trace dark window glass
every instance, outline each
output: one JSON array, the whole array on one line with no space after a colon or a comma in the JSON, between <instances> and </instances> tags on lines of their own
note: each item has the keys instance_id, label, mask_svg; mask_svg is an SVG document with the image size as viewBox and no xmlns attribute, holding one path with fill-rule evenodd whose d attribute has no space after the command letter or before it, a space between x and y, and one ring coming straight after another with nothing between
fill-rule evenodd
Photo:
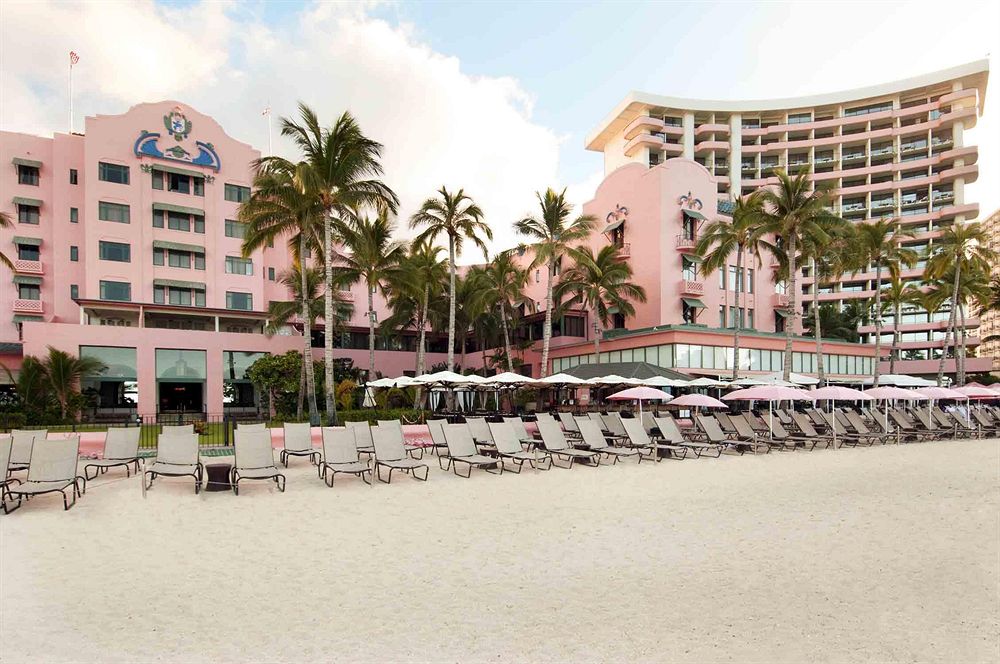
<instances>
[{"instance_id":1,"label":"dark window glass","mask_svg":"<svg viewBox=\"0 0 1000 664\"><path fill-rule=\"evenodd\" d=\"M18 284L18 299L36 300L41 300L40 286L31 284Z\"/></svg>"},{"instance_id":2,"label":"dark window glass","mask_svg":"<svg viewBox=\"0 0 1000 664\"><path fill-rule=\"evenodd\" d=\"M153 264L159 266L164 265L164 256L165 250L161 249L155 248L153 250Z\"/></svg>"},{"instance_id":3,"label":"dark window glass","mask_svg":"<svg viewBox=\"0 0 1000 664\"><path fill-rule=\"evenodd\" d=\"M152 170L152 188L158 190L162 190L164 186L163 182L164 176L163 172L156 170Z\"/></svg>"},{"instance_id":4,"label":"dark window glass","mask_svg":"<svg viewBox=\"0 0 1000 664\"><path fill-rule=\"evenodd\" d=\"M225 233L226 237L241 239L244 239L246 235L246 224L236 221L237 220L225 219Z\"/></svg>"},{"instance_id":5,"label":"dark window glass","mask_svg":"<svg viewBox=\"0 0 1000 664\"><path fill-rule=\"evenodd\" d=\"M226 295L226 306L229 309L244 310L252 310L252 294L247 293L227 292Z\"/></svg>"},{"instance_id":6,"label":"dark window glass","mask_svg":"<svg viewBox=\"0 0 1000 664\"><path fill-rule=\"evenodd\" d=\"M269 267L268 270L268 279L271 281L275 281L276 277L275 272L275 268L273 267Z\"/></svg>"},{"instance_id":7,"label":"dark window glass","mask_svg":"<svg viewBox=\"0 0 1000 664\"><path fill-rule=\"evenodd\" d=\"M100 281L100 299L112 301L131 301L131 284L127 282L103 281Z\"/></svg>"},{"instance_id":8,"label":"dark window glass","mask_svg":"<svg viewBox=\"0 0 1000 664\"><path fill-rule=\"evenodd\" d=\"M19 223L30 224L36 225L40 223L40 208L34 205L18 204L17 206Z\"/></svg>"},{"instance_id":9,"label":"dark window glass","mask_svg":"<svg viewBox=\"0 0 1000 664\"><path fill-rule=\"evenodd\" d=\"M70 295L71 299L79 299L79 287L75 284L70 284Z\"/></svg>"},{"instance_id":10,"label":"dark window glass","mask_svg":"<svg viewBox=\"0 0 1000 664\"><path fill-rule=\"evenodd\" d=\"M75 207L70 207L70 223L79 223L79 210Z\"/></svg>"},{"instance_id":11,"label":"dark window glass","mask_svg":"<svg viewBox=\"0 0 1000 664\"><path fill-rule=\"evenodd\" d=\"M73 262L78 262L79 258L79 251L77 246L70 246L70 260Z\"/></svg>"},{"instance_id":12,"label":"dark window glass","mask_svg":"<svg viewBox=\"0 0 1000 664\"><path fill-rule=\"evenodd\" d=\"M39 185L39 168L33 166L17 165L18 184L37 186Z\"/></svg>"},{"instance_id":13,"label":"dark window glass","mask_svg":"<svg viewBox=\"0 0 1000 664\"><path fill-rule=\"evenodd\" d=\"M120 184L129 185L129 166L99 162L99 180Z\"/></svg>"},{"instance_id":14,"label":"dark window glass","mask_svg":"<svg viewBox=\"0 0 1000 664\"><path fill-rule=\"evenodd\" d=\"M252 260L239 257L227 256L225 260L225 269L227 274L234 274L250 276L253 274Z\"/></svg>"},{"instance_id":15,"label":"dark window glass","mask_svg":"<svg viewBox=\"0 0 1000 664\"><path fill-rule=\"evenodd\" d=\"M18 257L19 260L37 261L40 260L40 247L33 245L19 244L17 245Z\"/></svg>"},{"instance_id":16,"label":"dark window glass","mask_svg":"<svg viewBox=\"0 0 1000 664\"><path fill-rule=\"evenodd\" d=\"M191 189L189 176L170 173L165 175L168 180L168 190L172 192L187 194L189 194Z\"/></svg>"},{"instance_id":17,"label":"dark window glass","mask_svg":"<svg viewBox=\"0 0 1000 664\"><path fill-rule=\"evenodd\" d=\"M130 223L130 209L128 205L106 202L99 202L99 213L98 218L101 220L122 223Z\"/></svg>"},{"instance_id":18,"label":"dark window glass","mask_svg":"<svg viewBox=\"0 0 1000 664\"><path fill-rule=\"evenodd\" d=\"M167 212L167 227L172 230L186 231L190 231L190 215L171 211Z\"/></svg>"},{"instance_id":19,"label":"dark window glass","mask_svg":"<svg viewBox=\"0 0 1000 664\"><path fill-rule=\"evenodd\" d=\"M99 241L99 256L101 260L121 262L130 262L130 245L126 243L109 242L105 241Z\"/></svg>"},{"instance_id":20,"label":"dark window glass","mask_svg":"<svg viewBox=\"0 0 1000 664\"><path fill-rule=\"evenodd\" d=\"M250 188L242 186L226 183L224 191L225 199L227 201L242 203L249 199L250 195Z\"/></svg>"},{"instance_id":21,"label":"dark window glass","mask_svg":"<svg viewBox=\"0 0 1000 664\"><path fill-rule=\"evenodd\" d=\"M77 169L70 169L69 172L70 185L78 185L78 173Z\"/></svg>"}]
</instances>

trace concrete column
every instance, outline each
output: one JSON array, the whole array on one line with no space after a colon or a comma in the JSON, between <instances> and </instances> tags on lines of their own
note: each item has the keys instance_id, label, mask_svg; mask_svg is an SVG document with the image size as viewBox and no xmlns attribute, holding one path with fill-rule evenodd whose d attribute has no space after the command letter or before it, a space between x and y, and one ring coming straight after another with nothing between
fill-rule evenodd
<instances>
[{"instance_id":1,"label":"concrete column","mask_svg":"<svg viewBox=\"0 0 1000 664\"><path fill-rule=\"evenodd\" d=\"M682 119L683 135L682 139L683 149L682 156L686 159L694 160L694 112L685 112Z\"/></svg>"},{"instance_id":2,"label":"concrete column","mask_svg":"<svg viewBox=\"0 0 1000 664\"><path fill-rule=\"evenodd\" d=\"M204 400L208 414L219 415L223 414L223 351L217 347L208 347L206 351L206 376Z\"/></svg>"},{"instance_id":3,"label":"concrete column","mask_svg":"<svg viewBox=\"0 0 1000 664\"><path fill-rule=\"evenodd\" d=\"M964 122L959 121L952 124L952 132L953 148L957 148L964 147Z\"/></svg>"},{"instance_id":4,"label":"concrete column","mask_svg":"<svg viewBox=\"0 0 1000 664\"><path fill-rule=\"evenodd\" d=\"M737 113L733 113L730 117L730 169L729 173L730 183L730 193L733 198L737 198L741 196L742 192L742 177L741 173L742 163L742 139L741 114Z\"/></svg>"},{"instance_id":5,"label":"concrete column","mask_svg":"<svg viewBox=\"0 0 1000 664\"><path fill-rule=\"evenodd\" d=\"M146 415L152 416L156 414L158 401L155 360L155 349L149 346L141 345L137 348L137 366L138 400L137 414Z\"/></svg>"}]
</instances>

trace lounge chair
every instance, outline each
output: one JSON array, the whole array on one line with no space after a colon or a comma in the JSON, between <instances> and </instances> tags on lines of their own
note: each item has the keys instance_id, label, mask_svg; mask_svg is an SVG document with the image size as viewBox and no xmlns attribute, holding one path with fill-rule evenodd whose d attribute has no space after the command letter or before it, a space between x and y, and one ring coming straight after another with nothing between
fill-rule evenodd
<instances>
[{"instance_id":1,"label":"lounge chair","mask_svg":"<svg viewBox=\"0 0 1000 664\"><path fill-rule=\"evenodd\" d=\"M268 429L267 424L268 423L262 422L258 423L237 423L235 429L235 430L240 431L260 431Z\"/></svg>"},{"instance_id":2,"label":"lounge chair","mask_svg":"<svg viewBox=\"0 0 1000 664\"><path fill-rule=\"evenodd\" d=\"M447 442L445 438L443 426L449 422L443 419L429 419L426 423L431 437L435 453L439 456L447 454Z\"/></svg>"},{"instance_id":3,"label":"lounge chair","mask_svg":"<svg viewBox=\"0 0 1000 664\"><path fill-rule=\"evenodd\" d=\"M978 433L977 429L966 420L962 416L960 412L952 411L945 411L938 406L932 408L933 415L941 426L952 429L955 436L962 436L967 438L976 437Z\"/></svg>"},{"instance_id":4,"label":"lounge chair","mask_svg":"<svg viewBox=\"0 0 1000 664\"><path fill-rule=\"evenodd\" d=\"M519 474L524 462L528 462L532 467L536 467L542 470L550 470L552 463L551 454L536 449L530 452L524 451L513 426L508 422L499 423L495 422L488 423L497 452L502 462L509 459L515 463L515 472ZM549 462L544 465L540 462L545 461Z\"/></svg>"},{"instance_id":5,"label":"lounge chair","mask_svg":"<svg viewBox=\"0 0 1000 664\"><path fill-rule=\"evenodd\" d=\"M749 450L756 454L759 445L763 445L769 451L770 447L764 444L758 444L755 436L748 438L727 436L716 418L710 415L698 414L695 418L697 425L706 435L709 443L715 446L717 452L716 457L720 457L723 450L731 448L736 450L741 455Z\"/></svg>"},{"instance_id":6,"label":"lounge chair","mask_svg":"<svg viewBox=\"0 0 1000 664\"><path fill-rule=\"evenodd\" d=\"M64 510L69 510L75 503L76 498L85 492L85 478L78 475L78 467L80 436L76 434L62 438L46 439L35 438L31 448L27 477L23 483L6 486L3 507L4 513L9 513L19 508L24 498L48 493L59 492L63 496ZM17 497L17 505L9 506L5 499ZM65 491L68 487L72 489L69 498Z\"/></svg>"},{"instance_id":7,"label":"lounge chair","mask_svg":"<svg viewBox=\"0 0 1000 664\"><path fill-rule=\"evenodd\" d=\"M808 447L810 451L823 439L816 437L812 437L794 434L788 431L780 419L776 418L769 422L771 429L771 438L769 441L772 445L784 450L794 451L800 447L804 449Z\"/></svg>"},{"instance_id":8,"label":"lounge chair","mask_svg":"<svg viewBox=\"0 0 1000 664\"><path fill-rule=\"evenodd\" d=\"M904 413L896 409L891 409L887 411L895 426L902 442L911 441L927 441L937 438L936 432L925 429L918 428L908 419Z\"/></svg>"},{"instance_id":9,"label":"lounge chair","mask_svg":"<svg viewBox=\"0 0 1000 664\"><path fill-rule=\"evenodd\" d=\"M660 462L659 450L665 450L669 457L682 460L687 458L688 452L693 452L695 456L699 456L700 451L717 447L713 444L701 442L691 442L680 429L675 419L669 413L662 416L654 416L654 422L659 433L652 438L656 445L656 461Z\"/></svg>"},{"instance_id":10,"label":"lounge chair","mask_svg":"<svg viewBox=\"0 0 1000 664\"><path fill-rule=\"evenodd\" d=\"M564 434L569 437L578 438L582 435L572 413L560 411L557 414L560 421L564 429Z\"/></svg>"},{"instance_id":11,"label":"lounge chair","mask_svg":"<svg viewBox=\"0 0 1000 664\"><path fill-rule=\"evenodd\" d=\"M595 452L575 449L569 445L559 424L550 420L539 420L538 425L543 444L548 453L552 456L554 464L556 458L568 461L568 465L559 467L571 468L575 460L591 461L596 467L600 462L600 455Z\"/></svg>"},{"instance_id":12,"label":"lounge chair","mask_svg":"<svg viewBox=\"0 0 1000 664\"><path fill-rule=\"evenodd\" d=\"M950 426L946 429L938 426L936 422L931 418L926 409L922 408L915 408L912 412L913 417L917 420L918 426L929 432L934 434L934 437L939 439L952 438L956 437L956 433Z\"/></svg>"},{"instance_id":13,"label":"lounge chair","mask_svg":"<svg viewBox=\"0 0 1000 664\"><path fill-rule=\"evenodd\" d=\"M372 485L372 469L370 465L361 461L357 448L354 432L344 427L322 427L322 435L323 453L319 472L320 476L332 489L337 472L359 476L367 484Z\"/></svg>"},{"instance_id":14,"label":"lounge chair","mask_svg":"<svg viewBox=\"0 0 1000 664\"><path fill-rule=\"evenodd\" d=\"M988 411L978 408L972 408L971 413L976 422L980 425L981 432L991 437L994 437L1000 434L1000 424L996 421L989 417Z\"/></svg>"},{"instance_id":15,"label":"lounge chair","mask_svg":"<svg viewBox=\"0 0 1000 664\"><path fill-rule=\"evenodd\" d=\"M6 495L6 489L9 484L14 482L21 483L20 479L9 477L8 471L12 446L12 437L8 434L4 435L0 435L0 501L1 503Z\"/></svg>"},{"instance_id":16,"label":"lounge chair","mask_svg":"<svg viewBox=\"0 0 1000 664\"><path fill-rule=\"evenodd\" d=\"M529 449L537 446L538 439L530 435L527 431L523 421L520 417L503 417L504 423L510 424L515 434L523 445L527 445Z\"/></svg>"},{"instance_id":17,"label":"lounge chair","mask_svg":"<svg viewBox=\"0 0 1000 664\"><path fill-rule=\"evenodd\" d=\"M171 435L178 434L182 435L195 433L193 424L188 424L184 425L162 425L160 435Z\"/></svg>"},{"instance_id":18,"label":"lounge chair","mask_svg":"<svg viewBox=\"0 0 1000 664\"><path fill-rule=\"evenodd\" d=\"M654 417L655 417L654 413L649 411L643 411L641 414L641 419L642 425L647 434L652 435L655 430L657 430Z\"/></svg>"},{"instance_id":19,"label":"lounge chair","mask_svg":"<svg viewBox=\"0 0 1000 664\"><path fill-rule=\"evenodd\" d=\"M155 478L159 476L176 477L192 477L195 481L195 494L199 493L204 472L199 456L199 435L192 433L187 434L173 434L165 435L161 434L158 438L156 456L152 465L143 472L143 483L149 475L147 489L151 487Z\"/></svg>"},{"instance_id":20,"label":"lounge chair","mask_svg":"<svg viewBox=\"0 0 1000 664\"><path fill-rule=\"evenodd\" d=\"M424 446L408 443L406 441L405 435L402 429L402 421L398 420L377 420L377 426L387 428L393 431L403 442L404 448L411 457L418 459L422 459L424 451Z\"/></svg>"},{"instance_id":21,"label":"lounge chair","mask_svg":"<svg viewBox=\"0 0 1000 664\"><path fill-rule=\"evenodd\" d=\"M841 444L855 446L863 444L869 446L882 441L882 435L869 432L867 434L855 433L848 430L841 419L839 411L830 412L820 411L821 415L828 423L828 428L835 432L837 442Z\"/></svg>"},{"instance_id":22,"label":"lounge chair","mask_svg":"<svg viewBox=\"0 0 1000 664\"><path fill-rule=\"evenodd\" d=\"M649 439L638 420L630 420L625 423L626 431L630 430L632 421L645 438L646 444L638 437L633 442L633 448L614 447L609 445L607 440L597 424L588 418L578 420L578 429L582 438L582 443L586 445L590 451L595 452L613 460L612 465L616 464L621 457L627 457L636 456L641 463L640 447L653 448L654 444Z\"/></svg>"},{"instance_id":23,"label":"lounge chair","mask_svg":"<svg viewBox=\"0 0 1000 664\"><path fill-rule=\"evenodd\" d=\"M110 467L125 466L128 477L130 474L130 466L134 465L136 472L139 472L140 459L138 452L141 431L141 427L111 427L106 431L103 454L101 459L86 460L84 467L84 474L87 480L92 480L99 474L105 474ZM94 475L90 477L88 469L95 468Z\"/></svg>"},{"instance_id":24,"label":"lounge chair","mask_svg":"<svg viewBox=\"0 0 1000 664\"><path fill-rule=\"evenodd\" d=\"M619 413L615 412L611 412L602 417L605 426L603 428L606 437L613 440L624 441L628 439L628 435L623 424L623 419Z\"/></svg>"},{"instance_id":25,"label":"lounge chair","mask_svg":"<svg viewBox=\"0 0 1000 664\"><path fill-rule=\"evenodd\" d=\"M238 495L238 484L241 479L264 480L273 480L282 493L285 489L285 477L274 464L273 449L270 430L266 429L238 429L235 433L234 451L235 457L234 465L230 472L230 481L234 494Z\"/></svg>"},{"instance_id":26,"label":"lounge chair","mask_svg":"<svg viewBox=\"0 0 1000 664\"><path fill-rule=\"evenodd\" d=\"M309 422L305 423L284 423L283 428L284 445L279 454L279 460L287 469L289 456L306 456L311 464L319 465L322 453L313 446L312 437L312 428Z\"/></svg>"},{"instance_id":27,"label":"lounge chair","mask_svg":"<svg viewBox=\"0 0 1000 664\"><path fill-rule=\"evenodd\" d=\"M449 453L444 457L439 457L439 465L444 470L452 469L454 474L467 478L471 477L473 467L482 468L488 472L496 474L502 474L504 466L500 459L479 454L472 434L467 424L447 424L443 427ZM458 470L458 462L464 463L469 471L463 476ZM441 463L446 459L447 463Z\"/></svg>"},{"instance_id":28,"label":"lounge chair","mask_svg":"<svg viewBox=\"0 0 1000 664\"><path fill-rule=\"evenodd\" d=\"M359 453L364 454L370 457L374 455L373 436L370 425L367 421L350 421L345 423L346 428L353 431Z\"/></svg>"},{"instance_id":29,"label":"lounge chair","mask_svg":"<svg viewBox=\"0 0 1000 664\"><path fill-rule=\"evenodd\" d=\"M811 421L805 414L793 410L790 414L796 426L801 434L807 438L816 442L809 448L811 450L821 443L824 443L824 447L830 447L832 444L832 436L828 434L821 434L817 432Z\"/></svg>"},{"instance_id":30,"label":"lounge chair","mask_svg":"<svg viewBox=\"0 0 1000 664\"><path fill-rule=\"evenodd\" d=\"M853 430L858 434L864 436L869 436L877 438L877 441L886 444L890 438L889 434L876 431L872 431L862 419L858 413L852 410L846 410L845 416Z\"/></svg>"},{"instance_id":31,"label":"lounge chair","mask_svg":"<svg viewBox=\"0 0 1000 664\"><path fill-rule=\"evenodd\" d=\"M494 447L493 437L488 423L485 418L479 417L466 417L466 423L475 443L477 447L483 446L491 448Z\"/></svg>"},{"instance_id":32,"label":"lounge chair","mask_svg":"<svg viewBox=\"0 0 1000 664\"><path fill-rule=\"evenodd\" d=\"M29 430L18 430L16 429L11 431L12 447L8 470L13 471L26 470L29 465L32 446L35 439L45 440L47 436L47 429Z\"/></svg>"},{"instance_id":33,"label":"lounge chair","mask_svg":"<svg viewBox=\"0 0 1000 664\"><path fill-rule=\"evenodd\" d=\"M390 483L393 470L400 470L421 481L426 481L429 473L429 466L421 461L414 459L408 455L403 443L391 430L379 427L370 430L373 443L374 459L375 457L374 473L381 482ZM383 479L381 472L382 467L389 468L388 479ZM420 468L424 469L423 477L417 472Z\"/></svg>"},{"instance_id":34,"label":"lounge chair","mask_svg":"<svg viewBox=\"0 0 1000 664\"><path fill-rule=\"evenodd\" d=\"M748 413L743 413L731 416L730 420L736 429L736 438L745 441L745 444L749 445L752 452L756 454L758 450L763 450L768 454L771 450L773 441L770 441L770 432L765 425L763 433L756 431L748 418L753 416Z\"/></svg>"}]
</instances>

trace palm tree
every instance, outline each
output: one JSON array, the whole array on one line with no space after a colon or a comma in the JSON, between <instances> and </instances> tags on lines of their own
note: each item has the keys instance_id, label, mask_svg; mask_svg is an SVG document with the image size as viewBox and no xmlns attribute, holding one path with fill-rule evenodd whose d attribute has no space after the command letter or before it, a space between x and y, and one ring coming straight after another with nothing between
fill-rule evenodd
<instances>
[{"instance_id":1,"label":"palm tree","mask_svg":"<svg viewBox=\"0 0 1000 664\"><path fill-rule=\"evenodd\" d=\"M912 266L918 259L915 251L901 246L901 241L913 238L912 233L901 228L897 220L883 219L857 224L856 229L857 269L867 271L869 265L874 265L876 277L875 292L875 355L873 385L877 387L879 383L881 351L882 313L882 269L886 268L891 278L898 278L901 272L902 266Z\"/></svg>"},{"instance_id":2,"label":"palm tree","mask_svg":"<svg viewBox=\"0 0 1000 664\"><path fill-rule=\"evenodd\" d=\"M448 239L449 263L449 320L448 371L454 371L454 349L456 333L456 258L461 254L464 242L468 240L487 254L487 248L482 237L492 240L492 231L483 220L483 212L475 202L461 188L453 194L443 186L438 190L439 197L426 199L419 210L409 219L410 228L424 227L413 241L420 243L426 242L431 243L440 235L446 235Z\"/></svg>"},{"instance_id":3,"label":"palm tree","mask_svg":"<svg viewBox=\"0 0 1000 664\"><path fill-rule=\"evenodd\" d=\"M0 229L9 229L14 227L13 221L10 215L5 212L0 212ZM13 270L14 267L12 261L2 252L0 252L0 264L2 264Z\"/></svg>"},{"instance_id":4,"label":"palm tree","mask_svg":"<svg viewBox=\"0 0 1000 664\"><path fill-rule=\"evenodd\" d=\"M513 371L513 362L510 339L510 321L513 314L510 310L514 303L521 299L529 279L529 272L520 267L515 257L515 250L508 250L498 254L482 271L481 294L488 306L498 308L507 367L507 371Z\"/></svg>"},{"instance_id":5,"label":"palm tree","mask_svg":"<svg viewBox=\"0 0 1000 664\"><path fill-rule=\"evenodd\" d=\"M374 219L360 217L349 223L342 225L341 230L344 244L349 251L342 256L345 276L351 283L362 281L366 286L368 303L369 341L369 380L376 379L375 348L375 326L374 293L379 290L385 296L386 287L405 256L406 244L391 239L396 226L388 217L387 213L382 212Z\"/></svg>"},{"instance_id":6,"label":"palm tree","mask_svg":"<svg viewBox=\"0 0 1000 664\"><path fill-rule=\"evenodd\" d=\"M334 263L335 258L334 239L337 220L345 220L353 216L358 209L370 208L379 213L396 212L399 201L395 193L379 179L383 173L381 162L382 144L366 137L350 112L344 112L330 128L321 128L317 115L310 107L300 101L299 108L300 122L281 118L281 135L290 137L303 154L309 166L308 189L317 197L323 213L323 229L322 254L324 259L326 290L324 318L328 328L335 317L336 305ZM332 421L336 425L336 404L332 334L325 334L324 354L327 413L333 413Z\"/></svg>"},{"instance_id":7,"label":"palm tree","mask_svg":"<svg viewBox=\"0 0 1000 664\"><path fill-rule=\"evenodd\" d=\"M75 394L81 378L98 373L106 369L106 365L98 359L91 357L76 357L64 351L49 346L47 356L41 360L45 380L60 409L61 420L65 420L68 414L71 397Z\"/></svg>"},{"instance_id":8,"label":"palm tree","mask_svg":"<svg viewBox=\"0 0 1000 664\"><path fill-rule=\"evenodd\" d=\"M544 194L536 192L541 212L539 217L526 217L516 222L515 227L520 234L527 237L534 252L534 257L529 269L534 269L541 265L547 265L546 303L541 364L541 377L548 375L548 359L552 332L553 294L556 263L574 245L585 240L589 235L595 222L595 217L585 214L571 220L572 205L565 200L565 189L558 193L549 187Z\"/></svg>"},{"instance_id":9,"label":"palm tree","mask_svg":"<svg viewBox=\"0 0 1000 664\"><path fill-rule=\"evenodd\" d=\"M987 246L987 235L979 223L956 223L948 227L934 243L934 252L931 256L925 269L925 278L931 280L941 278L947 275L952 275L951 296L951 309L948 328L938 370L937 382L940 386L943 381L948 335L957 340L956 327L962 272L981 272L989 275L991 266L998 258L996 253ZM964 384L963 363L957 363L959 385Z\"/></svg>"},{"instance_id":10,"label":"palm tree","mask_svg":"<svg viewBox=\"0 0 1000 664\"><path fill-rule=\"evenodd\" d=\"M788 283L791 306L791 323L785 330L786 337L783 367L783 378L788 381L792 365L793 335L799 332L801 315L799 300L797 254L800 239L806 234L820 235L816 227L819 220L835 216L828 209L832 204L832 197L827 187L819 185L813 190L807 173L803 170L793 177L779 168L776 172L778 183L776 188L763 190L765 210L769 220L769 230L779 237L787 257L789 279Z\"/></svg>"},{"instance_id":11,"label":"palm tree","mask_svg":"<svg viewBox=\"0 0 1000 664\"><path fill-rule=\"evenodd\" d=\"M418 332L418 340L415 371L417 375L425 374L426 350L426 332L431 323L431 309L432 298L437 299L443 290L443 285L448 275L448 262L439 258L440 248L423 242L411 245L409 252L402 260L398 269L393 273L390 285L390 295L387 303L393 314L381 324L388 331L412 326Z\"/></svg>"},{"instance_id":12,"label":"palm tree","mask_svg":"<svg viewBox=\"0 0 1000 664\"><path fill-rule=\"evenodd\" d=\"M759 271L762 247L773 250L773 246L765 238L768 228L768 220L764 212L762 190L757 190L746 196L735 199L731 221L715 220L708 224L701 235L694 251L702 257L701 272L705 278L721 269L725 286L725 311L728 311L728 260L735 251L737 280L736 309L740 311L740 294L746 292L748 286L742 276L744 256L748 254L754 258ZM744 323L742 315L737 315L733 325L733 347L734 351L733 380L737 379L739 367L740 331Z\"/></svg>"},{"instance_id":13,"label":"palm tree","mask_svg":"<svg viewBox=\"0 0 1000 664\"><path fill-rule=\"evenodd\" d=\"M854 343L858 342L860 337L857 330L859 322L856 311L845 307L843 311L838 310L834 305L828 303L817 306L818 314L811 319L806 321L805 326L807 335L817 336L817 331L825 337L842 339Z\"/></svg>"},{"instance_id":14,"label":"palm tree","mask_svg":"<svg viewBox=\"0 0 1000 664\"><path fill-rule=\"evenodd\" d=\"M961 281L958 299L958 310L952 345L954 349L953 354L956 359L956 371L959 384L964 384L967 331L965 323L965 310L970 302L982 302L991 296L989 273L983 271L981 265L972 265L965 268ZM953 285L953 276L950 270L941 277L937 287L944 299L950 299Z\"/></svg>"},{"instance_id":15,"label":"palm tree","mask_svg":"<svg viewBox=\"0 0 1000 664\"><path fill-rule=\"evenodd\" d=\"M896 363L900 358L901 325L902 309L904 305L920 305L921 290L908 285L899 275L894 275L891 279L883 294L883 309L892 309L894 325L893 332L893 342L890 357L889 374L896 374Z\"/></svg>"},{"instance_id":16,"label":"palm tree","mask_svg":"<svg viewBox=\"0 0 1000 664\"><path fill-rule=\"evenodd\" d=\"M817 374L821 387L825 382L825 370L823 340L826 329L823 325L819 302L819 293L822 282L835 281L855 262L853 225L837 217L826 217L818 220L800 240L801 248L800 257L811 262L813 280L812 297L813 334L816 344ZM787 258L779 259L779 264L787 265Z\"/></svg>"},{"instance_id":17,"label":"palm tree","mask_svg":"<svg viewBox=\"0 0 1000 664\"><path fill-rule=\"evenodd\" d=\"M579 246L570 252L575 264L562 274L554 293L556 301L560 301L565 308L578 306L588 310L593 326L595 363L600 363L600 342L604 329L610 322L612 308L628 318L636 313L632 301L646 302L646 293L642 287L630 281L633 273L628 261L619 256L618 246L608 245L601 248L595 256L589 247ZM567 300L562 302L567 295Z\"/></svg>"},{"instance_id":18,"label":"palm tree","mask_svg":"<svg viewBox=\"0 0 1000 664\"><path fill-rule=\"evenodd\" d=\"M304 162L294 163L278 158L268 158L257 163L253 192L249 200L240 205L238 217L247 227L241 250L245 257L274 241L278 237L287 235L289 247L296 262L302 264L312 248L317 248L324 224L325 215L318 199L309 188L312 168ZM315 391L315 380L312 356L312 316L307 302L302 299L300 316L303 322L303 362L305 366L306 386L310 422L315 426L320 423ZM310 292L307 282L308 270L299 270L299 292Z\"/></svg>"}]
</instances>

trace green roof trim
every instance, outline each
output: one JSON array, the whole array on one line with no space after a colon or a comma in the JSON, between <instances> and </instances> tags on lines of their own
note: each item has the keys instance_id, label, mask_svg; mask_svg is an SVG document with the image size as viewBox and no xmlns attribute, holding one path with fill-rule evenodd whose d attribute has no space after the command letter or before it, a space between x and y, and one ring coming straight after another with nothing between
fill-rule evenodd
<instances>
[{"instance_id":1,"label":"green roof trim","mask_svg":"<svg viewBox=\"0 0 1000 664\"><path fill-rule=\"evenodd\" d=\"M39 238L26 237L20 236L13 236L12 241L15 245L34 246L41 246L43 240Z\"/></svg>"},{"instance_id":2,"label":"green roof trim","mask_svg":"<svg viewBox=\"0 0 1000 664\"><path fill-rule=\"evenodd\" d=\"M163 172L194 177L205 178L205 174L190 170L161 164L153 164L151 169Z\"/></svg>"},{"instance_id":3,"label":"green roof trim","mask_svg":"<svg viewBox=\"0 0 1000 664\"><path fill-rule=\"evenodd\" d=\"M38 168L42 168L43 162L36 160L27 159L18 157L14 157L12 160L12 164L19 166L24 166Z\"/></svg>"},{"instance_id":4,"label":"green roof trim","mask_svg":"<svg viewBox=\"0 0 1000 664\"><path fill-rule=\"evenodd\" d=\"M14 323L35 322L43 322L43 318L40 316L35 316L23 315L17 314L19 315L14 315L12 320Z\"/></svg>"},{"instance_id":5,"label":"green roof trim","mask_svg":"<svg viewBox=\"0 0 1000 664\"><path fill-rule=\"evenodd\" d=\"M206 286L203 282L199 282L167 279L153 279L153 286L167 287L184 288L196 290L205 290Z\"/></svg>"},{"instance_id":6,"label":"green roof trim","mask_svg":"<svg viewBox=\"0 0 1000 664\"><path fill-rule=\"evenodd\" d=\"M195 215L204 217L205 213L203 209L182 206L164 203L159 203L153 202L152 209L156 211L178 212L176 213Z\"/></svg>"},{"instance_id":7,"label":"green roof trim","mask_svg":"<svg viewBox=\"0 0 1000 664\"><path fill-rule=\"evenodd\" d=\"M787 318L790 317L790 312L784 309L776 308L774 309L774 313L783 318Z\"/></svg>"},{"instance_id":8,"label":"green roof trim","mask_svg":"<svg viewBox=\"0 0 1000 664\"><path fill-rule=\"evenodd\" d=\"M42 278L37 276L15 275L13 278L13 283L17 284L30 285L42 285Z\"/></svg>"},{"instance_id":9,"label":"green roof trim","mask_svg":"<svg viewBox=\"0 0 1000 664\"><path fill-rule=\"evenodd\" d=\"M708 221L707 217L706 217L700 212L695 210L689 209L683 209L682 211L684 216L690 218L703 221Z\"/></svg>"},{"instance_id":10,"label":"green roof trim","mask_svg":"<svg viewBox=\"0 0 1000 664\"><path fill-rule=\"evenodd\" d=\"M690 307L697 308L701 308L703 309L707 307L700 299L692 298L682 298L682 301Z\"/></svg>"},{"instance_id":11,"label":"green roof trim","mask_svg":"<svg viewBox=\"0 0 1000 664\"><path fill-rule=\"evenodd\" d=\"M23 197L14 197L12 200L13 204L18 205L28 205L32 206L41 207L42 205L42 200L38 199Z\"/></svg>"},{"instance_id":12,"label":"green roof trim","mask_svg":"<svg viewBox=\"0 0 1000 664\"><path fill-rule=\"evenodd\" d=\"M699 256L694 255L682 254L683 260L692 264L696 264L701 263L703 259Z\"/></svg>"},{"instance_id":13,"label":"green roof trim","mask_svg":"<svg viewBox=\"0 0 1000 664\"><path fill-rule=\"evenodd\" d=\"M205 254L206 250L203 246L176 242L157 240L153 240L153 249L163 249L180 251L184 251L201 254Z\"/></svg>"}]
</instances>

